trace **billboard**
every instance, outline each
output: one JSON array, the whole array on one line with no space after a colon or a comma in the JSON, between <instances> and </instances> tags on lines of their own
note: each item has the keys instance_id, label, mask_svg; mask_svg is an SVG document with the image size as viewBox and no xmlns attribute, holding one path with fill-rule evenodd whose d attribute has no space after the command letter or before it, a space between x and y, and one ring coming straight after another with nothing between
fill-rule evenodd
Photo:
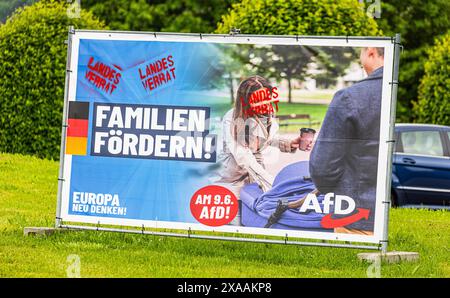
<instances>
[{"instance_id":1,"label":"billboard","mask_svg":"<svg viewBox=\"0 0 450 298\"><path fill-rule=\"evenodd\" d=\"M378 243L383 240L386 222L385 202L389 200L389 143L392 126L392 89L394 58L394 41L390 38L369 38L175 34L95 31L78 30L70 33L59 196L57 215L59 221L111 225L221 232L300 238Z\"/></svg>"}]
</instances>

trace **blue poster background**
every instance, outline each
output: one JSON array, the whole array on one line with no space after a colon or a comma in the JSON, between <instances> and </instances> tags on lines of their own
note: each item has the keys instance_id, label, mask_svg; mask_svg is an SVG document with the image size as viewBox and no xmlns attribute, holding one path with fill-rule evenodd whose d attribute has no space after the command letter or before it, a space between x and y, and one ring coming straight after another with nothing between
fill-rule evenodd
<instances>
[{"instance_id":1,"label":"blue poster background","mask_svg":"<svg viewBox=\"0 0 450 298\"><path fill-rule=\"evenodd\" d=\"M76 100L90 102L88 148L91 148L91 137L94 103L145 104L151 105L198 106L210 107L212 116L217 115L220 108L230 102L228 98L201 96L205 90L205 83L217 67L217 59L220 49L213 44L204 43L94 40L80 39L76 93ZM189 205L191 197L197 189L210 184L207 174L212 163L171 160L154 160L134 158L90 156L90 149L85 156L72 155L70 186L69 214L102 217L118 217L130 219L184 222L197 222L191 215ZM110 215L72 210L73 192L111 194L119 194L120 207L126 207L126 215ZM150 92L144 89L137 68L145 69L145 65L154 60L168 55L173 56L176 77L173 81ZM115 91L110 94L99 89L86 79L87 65L91 57L107 65L115 65L122 69L120 81Z\"/></svg>"}]
</instances>

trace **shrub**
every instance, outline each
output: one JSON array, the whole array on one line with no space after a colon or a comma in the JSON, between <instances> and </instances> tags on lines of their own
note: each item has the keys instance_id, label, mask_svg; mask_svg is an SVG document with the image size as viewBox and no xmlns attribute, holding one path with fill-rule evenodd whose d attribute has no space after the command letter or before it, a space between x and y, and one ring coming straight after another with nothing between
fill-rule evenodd
<instances>
[{"instance_id":1,"label":"shrub","mask_svg":"<svg viewBox=\"0 0 450 298\"><path fill-rule=\"evenodd\" d=\"M415 0L381 0L381 18L376 20L383 33L392 37L395 33L400 33L402 42L404 49L401 54L400 60L399 85L397 101L397 121L404 122L409 122L413 120L414 115L411 111L413 104L418 98L418 83L424 75L424 68L427 58L427 50L433 45L435 38L446 33L450 26L450 1L446 0L435 0L431 1Z\"/></svg>"},{"instance_id":2,"label":"shrub","mask_svg":"<svg viewBox=\"0 0 450 298\"><path fill-rule=\"evenodd\" d=\"M108 25L111 29L118 30L149 31L178 32L188 32L209 33L215 30L217 23L220 19L221 15L226 12L233 2L237 2L239 0L209 0L205 1L191 0L127 0L82 0L82 5L91 11Z\"/></svg>"},{"instance_id":3,"label":"shrub","mask_svg":"<svg viewBox=\"0 0 450 298\"><path fill-rule=\"evenodd\" d=\"M0 29L0 151L14 153L31 154L41 157L55 159L59 158L60 137L64 94L66 59L67 47L64 42L68 35L68 26L72 24L75 28L94 29L99 29L104 27L103 23L99 21L90 13L82 10L79 18L70 19L67 15L67 6L64 1L58 2L46 0L17 10Z\"/></svg>"},{"instance_id":4,"label":"shrub","mask_svg":"<svg viewBox=\"0 0 450 298\"><path fill-rule=\"evenodd\" d=\"M312 35L376 35L380 33L374 20L368 17L363 9L361 4L354 0L288 0L284 1L272 0L243 0L241 3L235 4L228 14L222 17L222 21L218 26L217 33L228 33L232 27L239 28L243 34Z\"/></svg>"},{"instance_id":5,"label":"shrub","mask_svg":"<svg viewBox=\"0 0 450 298\"><path fill-rule=\"evenodd\" d=\"M418 122L446 125L450 125L450 31L446 34L436 40L435 46L429 50L428 60L425 64L425 73L421 81L419 88L418 102L414 102L414 106L413 110Z\"/></svg>"}]
</instances>

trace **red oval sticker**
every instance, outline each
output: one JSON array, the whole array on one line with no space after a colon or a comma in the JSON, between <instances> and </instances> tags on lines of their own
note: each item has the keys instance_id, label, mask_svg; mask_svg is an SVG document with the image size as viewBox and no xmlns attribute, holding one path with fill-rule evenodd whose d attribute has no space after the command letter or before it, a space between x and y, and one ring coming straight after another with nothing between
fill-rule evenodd
<instances>
[{"instance_id":1,"label":"red oval sticker","mask_svg":"<svg viewBox=\"0 0 450 298\"><path fill-rule=\"evenodd\" d=\"M191 199L190 205L191 213L198 222L208 226L221 226L230 223L236 216L238 212L238 201L235 195L228 189L222 186L210 185L197 190Z\"/></svg>"}]
</instances>

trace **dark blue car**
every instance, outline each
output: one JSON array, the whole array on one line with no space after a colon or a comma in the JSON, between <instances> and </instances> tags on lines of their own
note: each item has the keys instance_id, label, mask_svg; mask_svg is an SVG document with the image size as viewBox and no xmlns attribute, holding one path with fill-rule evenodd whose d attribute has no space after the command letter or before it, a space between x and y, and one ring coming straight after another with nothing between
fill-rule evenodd
<instances>
[{"instance_id":1,"label":"dark blue car","mask_svg":"<svg viewBox=\"0 0 450 298\"><path fill-rule=\"evenodd\" d=\"M423 207L432 209L441 208L450 209L450 127L446 126L419 124L396 124L395 131L396 145L393 160L392 195L393 206L414 207Z\"/></svg>"}]
</instances>

